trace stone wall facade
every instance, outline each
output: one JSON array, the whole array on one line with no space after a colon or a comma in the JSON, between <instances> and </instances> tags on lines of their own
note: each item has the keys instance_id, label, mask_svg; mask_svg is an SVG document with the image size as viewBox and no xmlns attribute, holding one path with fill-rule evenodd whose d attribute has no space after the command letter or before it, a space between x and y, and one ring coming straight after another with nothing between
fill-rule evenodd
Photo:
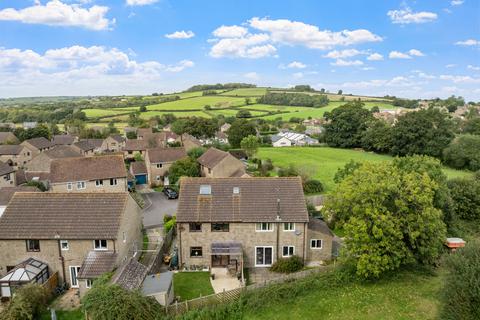
<instances>
[{"instance_id":1,"label":"stone wall facade","mask_svg":"<svg viewBox=\"0 0 480 320\"><path fill-rule=\"evenodd\" d=\"M97 186L96 180L85 181L85 189L77 189L77 181L72 181L72 188L70 191L68 188L68 182L56 183L50 183L50 191L55 192L123 192L127 191L127 180L124 176L123 178L116 178L116 185L110 185L110 179L103 179L103 185Z\"/></svg>"}]
</instances>

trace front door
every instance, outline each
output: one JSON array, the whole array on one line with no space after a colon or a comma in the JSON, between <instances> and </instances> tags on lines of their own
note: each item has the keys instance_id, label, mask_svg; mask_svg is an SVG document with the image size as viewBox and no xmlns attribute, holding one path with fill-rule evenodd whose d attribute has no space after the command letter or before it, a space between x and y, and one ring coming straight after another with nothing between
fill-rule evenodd
<instances>
[{"instance_id":1,"label":"front door","mask_svg":"<svg viewBox=\"0 0 480 320\"><path fill-rule=\"evenodd\" d=\"M228 266L229 262L229 255L213 255L212 258L212 267L224 267Z\"/></svg>"},{"instance_id":2,"label":"front door","mask_svg":"<svg viewBox=\"0 0 480 320\"><path fill-rule=\"evenodd\" d=\"M74 288L78 288L79 286L78 280L77 277L80 270L80 266L70 266L70 273L71 287Z\"/></svg>"}]
</instances>

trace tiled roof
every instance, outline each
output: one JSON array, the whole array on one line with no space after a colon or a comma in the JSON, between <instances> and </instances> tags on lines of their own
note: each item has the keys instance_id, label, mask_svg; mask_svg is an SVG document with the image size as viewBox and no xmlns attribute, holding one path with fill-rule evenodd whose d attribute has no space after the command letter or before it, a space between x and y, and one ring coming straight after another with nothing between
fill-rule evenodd
<instances>
[{"instance_id":1,"label":"tiled roof","mask_svg":"<svg viewBox=\"0 0 480 320\"><path fill-rule=\"evenodd\" d=\"M320 232L324 234L329 235L333 237L334 235L326 223L326 222L318 218L312 218L314 217L310 218L308 225L308 229L314 231Z\"/></svg>"},{"instance_id":2,"label":"tiled roof","mask_svg":"<svg viewBox=\"0 0 480 320\"><path fill-rule=\"evenodd\" d=\"M151 163L169 162L173 162L183 158L187 157L187 153L183 147L178 147L180 148L161 148L147 149L147 155L146 155Z\"/></svg>"},{"instance_id":3,"label":"tiled roof","mask_svg":"<svg viewBox=\"0 0 480 320\"><path fill-rule=\"evenodd\" d=\"M117 255L114 251L89 251L83 262L78 275L78 279L93 279L97 278L103 274L111 271L114 269Z\"/></svg>"},{"instance_id":4,"label":"tiled roof","mask_svg":"<svg viewBox=\"0 0 480 320\"><path fill-rule=\"evenodd\" d=\"M0 176L2 176L10 173L15 171L12 167L5 163L1 161L0 162Z\"/></svg>"},{"instance_id":5,"label":"tiled roof","mask_svg":"<svg viewBox=\"0 0 480 320\"><path fill-rule=\"evenodd\" d=\"M15 193L16 192L35 192L39 191L36 187L24 186L18 186L16 187L8 187L0 188L0 206L4 206L8 204L8 203Z\"/></svg>"},{"instance_id":6,"label":"tiled roof","mask_svg":"<svg viewBox=\"0 0 480 320\"><path fill-rule=\"evenodd\" d=\"M80 157L81 155L80 153L75 150L72 146L66 145L58 145L44 152L50 159L66 158L73 157Z\"/></svg>"},{"instance_id":7,"label":"tiled roof","mask_svg":"<svg viewBox=\"0 0 480 320\"><path fill-rule=\"evenodd\" d=\"M104 193L60 193L38 192L16 192L12 198L0 219L0 239L54 239L58 238L65 239L116 239L120 225L121 218L124 213L129 196L128 192Z\"/></svg>"},{"instance_id":8,"label":"tiled roof","mask_svg":"<svg viewBox=\"0 0 480 320\"><path fill-rule=\"evenodd\" d=\"M70 145L74 143L75 137L74 137L70 135L54 135L52 140L54 145Z\"/></svg>"},{"instance_id":9,"label":"tiled roof","mask_svg":"<svg viewBox=\"0 0 480 320\"><path fill-rule=\"evenodd\" d=\"M18 138L11 132L0 132L0 145L1 143L12 142L18 142Z\"/></svg>"},{"instance_id":10,"label":"tiled roof","mask_svg":"<svg viewBox=\"0 0 480 320\"><path fill-rule=\"evenodd\" d=\"M56 159L52 161L50 171L50 180L52 183L56 183L78 181L85 181L101 179L118 178L127 176L124 160L122 155L107 155L103 156L85 157L74 158Z\"/></svg>"},{"instance_id":11,"label":"tiled roof","mask_svg":"<svg viewBox=\"0 0 480 320\"><path fill-rule=\"evenodd\" d=\"M146 134L152 133L152 128L138 128L137 131L137 136L142 137Z\"/></svg>"},{"instance_id":12,"label":"tiled roof","mask_svg":"<svg viewBox=\"0 0 480 320\"><path fill-rule=\"evenodd\" d=\"M143 151L147 149L147 141L145 140L130 139L126 141L124 148L125 151Z\"/></svg>"},{"instance_id":13,"label":"tiled roof","mask_svg":"<svg viewBox=\"0 0 480 320\"><path fill-rule=\"evenodd\" d=\"M134 161L136 162L132 162L130 165L131 170L134 175L143 174L147 174L147 168L144 161Z\"/></svg>"},{"instance_id":14,"label":"tiled roof","mask_svg":"<svg viewBox=\"0 0 480 320\"><path fill-rule=\"evenodd\" d=\"M88 151L93 150L95 149L95 145L86 140L80 140L82 141L75 142L73 145L83 151Z\"/></svg>"},{"instance_id":15,"label":"tiled roof","mask_svg":"<svg viewBox=\"0 0 480 320\"><path fill-rule=\"evenodd\" d=\"M177 222L277 222L277 215L284 222L308 222L308 215L300 177L273 177L269 178L182 178L180 183L179 202L177 212ZM211 190L210 194L200 194L201 185L203 190Z\"/></svg>"},{"instance_id":16,"label":"tiled roof","mask_svg":"<svg viewBox=\"0 0 480 320\"><path fill-rule=\"evenodd\" d=\"M222 151L218 149L211 147L201 156L196 160L202 165L208 168L212 168L214 167L221 161L226 157L230 155L228 152Z\"/></svg>"},{"instance_id":17,"label":"tiled roof","mask_svg":"<svg viewBox=\"0 0 480 320\"><path fill-rule=\"evenodd\" d=\"M20 145L0 145L0 155L16 155L20 154L24 146Z\"/></svg>"},{"instance_id":18,"label":"tiled roof","mask_svg":"<svg viewBox=\"0 0 480 320\"><path fill-rule=\"evenodd\" d=\"M118 134L114 135L111 135L110 137L119 143L121 143L125 141L124 137Z\"/></svg>"},{"instance_id":19,"label":"tiled roof","mask_svg":"<svg viewBox=\"0 0 480 320\"><path fill-rule=\"evenodd\" d=\"M140 288L144 279L148 272L148 268L133 258L127 263L119 268L113 278L112 282L119 285L123 288L127 290L134 290Z\"/></svg>"},{"instance_id":20,"label":"tiled roof","mask_svg":"<svg viewBox=\"0 0 480 320\"><path fill-rule=\"evenodd\" d=\"M104 140L102 139L87 139L88 143L94 146L94 148L101 148Z\"/></svg>"},{"instance_id":21,"label":"tiled roof","mask_svg":"<svg viewBox=\"0 0 480 320\"><path fill-rule=\"evenodd\" d=\"M53 143L47 139L43 137L36 137L38 138L34 138L24 141L26 142L38 149L42 149L49 148L53 146Z\"/></svg>"}]
</instances>

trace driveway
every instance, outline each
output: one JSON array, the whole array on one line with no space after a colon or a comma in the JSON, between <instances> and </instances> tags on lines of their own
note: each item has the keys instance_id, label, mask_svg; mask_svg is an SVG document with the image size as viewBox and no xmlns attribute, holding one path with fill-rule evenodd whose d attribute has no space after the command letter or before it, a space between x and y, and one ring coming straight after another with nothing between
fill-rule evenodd
<instances>
[{"instance_id":1,"label":"driveway","mask_svg":"<svg viewBox=\"0 0 480 320\"><path fill-rule=\"evenodd\" d=\"M157 227L163 225L163 218L166 214L175 216L178 204L178 200L168 200L164 194L160 192L152 192L150 193L142 193L145 200L145 207L143 213L143 224L146 229Z\"/></svg>"}]
</instances>

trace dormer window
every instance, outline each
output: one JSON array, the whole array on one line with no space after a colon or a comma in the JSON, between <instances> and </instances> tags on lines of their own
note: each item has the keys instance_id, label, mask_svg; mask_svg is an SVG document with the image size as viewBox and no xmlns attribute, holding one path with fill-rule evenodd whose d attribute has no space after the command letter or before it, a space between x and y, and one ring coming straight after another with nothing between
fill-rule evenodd
<instances>
[{"instance_id":1,"label":"dormer window","mask_svg":"<svg viewBox=\"0 0 480 320\"><path fill-rule=\"evenodd\" d=\"M240 188L238 187L234 187L233 190L233 194L239 194L240 192Z\"/></svg>"},{"instance_id":2,"label":"dormer window","mask_svg":"<svg viewBox=\"0 0 480 320\"><path fill-rule=\"evenodd\" d=\"M201 185L199 191L200 195L211 195L211 185Z\"/></svg>"}]
</instances>

